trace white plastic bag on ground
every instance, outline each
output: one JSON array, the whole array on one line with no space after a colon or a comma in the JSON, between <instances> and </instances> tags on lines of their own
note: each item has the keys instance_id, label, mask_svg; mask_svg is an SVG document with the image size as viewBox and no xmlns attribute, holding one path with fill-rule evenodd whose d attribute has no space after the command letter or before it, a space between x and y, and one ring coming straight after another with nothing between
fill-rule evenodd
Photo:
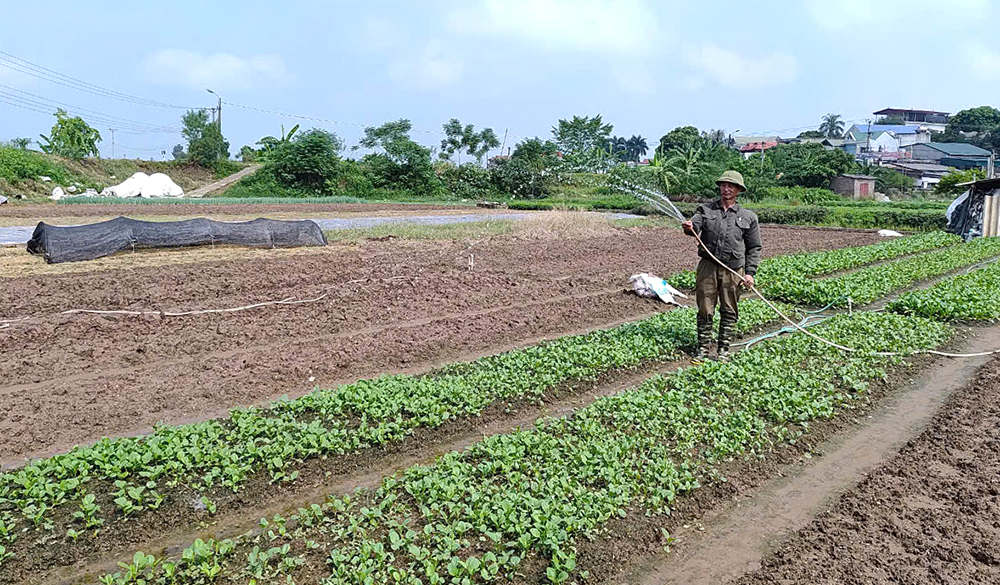
<instances>
[{"instance_id":1,"label":"white plastic bag on ground","mask_svg":"<svg viewBox=\"0 0 1000 585\"><path fill-rule=\"evenodd\" d=\"M645 273L640 273L630 277L633 292L639 296L650 298L656 297L669 304L681 305L676 301L675 297L684 298L688 297L670 285L664 280L656 276Z\"/></svg>"},{"instance_id":2,"label":"white plastic bag on ground","mask_svg":"<svg viewBox=\"0 0 1000 585\"><path fill-rule=\"evenodd\" d=\"M62 188L57 186L53 190L50 199L57 200L61 199L65 197L65 193Z\"/></svg>"},{"instance_id":3,"label":"white plastic bag on ground","mask_svg":"<svg viewBox=\"0 0 1000 585\"><path fill-rule=\"evenodd\" d=\"M183 197L183 189L175 183L166 175L162 173L156 173L149 175L142 172L137 172L120 184L107 187L101 192L101 196L154 198L159 197Z\"/></svg>"},{"instance_id":4,"label":"white plastic bag on ground","mask_svg":"<svg viewBox=\"0 0 1000 585\"><path fill-rule=\"evenodd\" d=\"M894 230L882 229L878 231L878 235L882 237L900 237L904 235Z\"/></svg>"}]
</instances>

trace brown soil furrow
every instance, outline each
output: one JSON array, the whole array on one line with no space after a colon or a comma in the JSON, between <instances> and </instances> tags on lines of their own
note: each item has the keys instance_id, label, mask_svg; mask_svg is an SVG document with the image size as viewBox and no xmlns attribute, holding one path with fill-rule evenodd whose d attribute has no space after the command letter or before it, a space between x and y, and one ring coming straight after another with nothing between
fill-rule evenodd
<instances>
[{"instance_id":1,"label":"brown soil furrow","mask_svg":"<svg viewBox=\"0 0 1000 585\"><path fill-rule=\"evenodd\" d=\"M189 365L200 361L217 360L227 360L246 356L249 360L256 354L264 354L285 348L289 345L288 339L272 343L256 344L251 346L210 352L178 358L153 361L132 367L102 369L101 371L71 375L62 375L52 371L52 378L20 385L0 386L0 400L9 395L45 390L56 378L60 384L92 381L107 376L127 376L158 368ZM379 325L302 338L294 340L295 345L316 345L333 340L365 336L372 336L392 330L403 330L427 326L442 321L458 321L521 309L561 303L587 300L597 297L623 293L623 289L619 287L511 305L453 313ZM115 316L110 317L118 319L121 326L129 327L136 316ZM166 317L142 316L157 319L160 328L165 326L164 321L192 317ZM76 317L85 319L90 316L84 314Z\"/></svg>"}]
</instances>

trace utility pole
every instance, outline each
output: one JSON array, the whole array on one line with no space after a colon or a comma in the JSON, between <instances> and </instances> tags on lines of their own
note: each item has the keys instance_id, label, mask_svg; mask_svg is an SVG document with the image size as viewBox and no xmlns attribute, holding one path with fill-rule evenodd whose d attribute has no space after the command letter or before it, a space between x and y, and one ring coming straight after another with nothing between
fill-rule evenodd
<instances>
[{"instance_id":1,"label":"utility pole","mask_svg":"<svg viewBox=\"0 0 1000 585\"><path fill-rule=\"evenodd\" d=\"M214 95L218 98L218 104L215 110L217 114L216 118L216 122L221 135L222 130L221 123L222 101L221 96L215 92L210 89L206 89L207 92Z\"/></svg>"},{"instance_id":2,"label":"utility pole","mask_svg":"<svg viewBox=\"0 0 1000 585\"><path fill-rule=\"evenodd\" d=\"M871 120L870 118L866 120L868 125L867 128L867 142L866 151L870 156L871 148Z\"/></svg>"},{"instance_id":3,"label":"utility pole","mask_svg":"<svg viewBox=\"0 0 1000 585\"><path fill-rule=\"evenodd\" d=\"M115 141L114 134L116 130L117 129L109 128L110 133L111 131L112 139L112 159L116 158L115 157Z\"/></svg>"}]
</instances>

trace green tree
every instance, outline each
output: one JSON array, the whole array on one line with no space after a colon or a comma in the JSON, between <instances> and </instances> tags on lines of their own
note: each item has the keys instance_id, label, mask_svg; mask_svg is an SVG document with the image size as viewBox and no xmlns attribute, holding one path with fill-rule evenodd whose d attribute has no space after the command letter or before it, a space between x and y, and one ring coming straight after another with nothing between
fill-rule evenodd
<instances>
[{"instance_id":1,"label":"green tree","mask_svg":"<svg viewBox=\"0 0 1000 585\"><path fill-rule=\"evenodd\" d=\"M803 143L799 144L786 144L767 150L765 158L771 162L779 186L827 187L831 178L837 175L849 172L855 167L854 157L839 149L827 150L821 145L814 143Z\"/></svg>"},{"instance_id":2,"label":"green tree","mask_svg":"<svg viewBox=\"0 0 1000 585\"><path fill-rule=\"evenodd\" d=\"M640 135L632 135L626 142L626 151L628 155L628 160L635 162L639 162L640 158L648 153L648 145L645 138Z\"/></svg>"},{"instance_id":3,"label":"green tree","mask_svg":"<svg viewBox=\"0 0 1000 585\"><path fill-rule=\"evenodd\" d=\"M477 133L474 125L470 124L463 126L458 119L453 118L443 125L446 137L441 142L441 149L439 156L442 160L447 160L456 153L464 152L473 157L481 164L483 158L489 150L500 146L500 142L492 128L486 128Z\"/></svg>"},{"instance_id":4,"label":"green tree","mask_svg":"<svg viewBox=\"0 0 1000 585\"><path fill-rule=\"evenodd\" d=\"M544 141L537 137L525 140L517 144L512 155L512 159L522 160L533 167L539 170L544 169L558 161L558 146L554 143L548 140Z\"/></svg>"},{"instance_id":5,"label":"green tree","mask_svg":"<svg viewBox=\"0 0 1000 585\"><path fill-rule=\"evenodd\" d=\"M697 145L701 140L701 135L698 129L693 126L686 126L682 127L678 127L661 137L657 150L665 155L676 149L684 150Z\"/></svg>"},{"instance_id":6,"label":"green tree","mask_svg":"<svg viewBox=\"0 0 1000 585\"><path fill-rule=\"evenodd\" d=\"M43 152L67 157L76 160L89 156L99 156L99 151L97 145L102 139L99 131L89 125L80 117L70 117L66 111L59 108L55 114L57 120L51 131L49 136L39 135L45 143L39 142L39 146Z\"/></svg>"},{"instance_id":7,"label":"green tree","mask_svg":"<svg viewBox=\"0 0 1000 585\"><path fill-rule=\"evenodd\" d=\"M571 120L560 119L552 129L555 143L559 146L563 153L570 153L577 154L591 151L595 149L604 149L610 138L614 125L604 123L600 114L592 117L582 116L573 116Z\"/></svg>"},{"instance_id":8,"label":"green tree","mask_svg":"<svg viewBox=\"0 0 1000 585\"><path fill-rule=\"evenodd\" d=\"M281 141L266 159L266 168L281 184L288 187L308 190L320 194L326 194L337 190L337 182L339 170L340 154L344 147L343 142L333 133L315 128L298 135L292 140Z\"/></svg>"},{"instance_id":9,"label":"green tree","mask_svg":"<svg viewBox=\"0 0 1000 585\"><path fill-rule=\"evenodd\" d=\"M173 147L172 152L172 156L174 160L182 161L187 160L188 156L183 145L178 144Z\"/></svg>"},{"instance_id":10,"label":"green tree","mask_svg":"<svg viewBox=\"0 0 1000 585\"><path fill-rule=\"evenodd\" d=\"M431 150L416 143L408 136L413 124L408 120L402 119L375 127L366 127L359 146L382 151L365 156L363 161L371 173L373 186L384 188L402 188L411 191L414 195L423 196L433 195L443 191L443 185L435 174L431 158Z\"/></svg>"},{"instance_id":11,"label":"green tree","mask_svg":"<svg viewBox=\"0 0 1000 585\"><path fill-rule=\"evenodd\" d=\"M826 138L840 138L843 136L844 128L844 122L839 114L829 113L823 116L822 122L818 129Z\"/></svg>"},{"instance_id":12,"label":"green tree","mask_svg":"<svg viewBox=\"0 0 1000 585\"><path fill-rule=\"evenodd\" d=\"M182 135L188 142L187 152L189 160L203 167L212 167L217 161L229 158L229 142L225 140L219 129L219 124L209 121L209 113L205 110L190 110L182 118Z\"/></svg>"},{"instance_id":13,"label":"green tree","mask_svg":"<svg viewBox=\"0 0 1000 585\"><path fill-rule=\"evenodd\" d=\"M959 132L966 132L987 133L995 131L1000 124L1000 110L990 106L982 106L960 111L950 117L947 125L947 129Z\"/></svg>"},{"instance_id":14,"label":"green tree","mask_svg":"<svg viewBox=\"0 0 1000 585\"><path fill-rule=\"evenodd\" d=\"M27 150L28 146L34 141L30 138L24 137L17 137L8 141L7 145L13 148L20 150Z\"/></svg>"},{"instance_id":15,"label":"green tree","mask_svg":"<svg viewBox=\"0 0 1000 585\"><path fill-rule=\"evenodd\" d=\"M256 144L261 146L260 150L255 152L261 160L265 159L270 155L273 150L282 145L290 142L295 134L299 129L301 125L297 124L286 133L283 125L280 126L281 132L280 137L266 136L257 141Z\"/></svg>"},{"instance_id":16,"label":"green tree","mask_svg":"<svg viewBox=\"0 0 1000 585\"><path fill-rule=\"evenodd\" d=\"M240 150L238 155L241 161L247 163L252 163L257 161L259 154L254 148L248 145L244 145Z\"/></svg>"},{"instance_id":17,"label":"green tree","mask_svg":"<svg viewBox=\"0 0 1000 585\"><path fill-rule=\"evenodd\" d=\"M817 130L809 130L800 133L796 138L805 139L817 139L826 138L825 134Z\"/></svg>"},{"instance_id":18,"label":"green tree","mask_svg":"<svg viewBox=\"0 0 1000 585\"><path fill-rule=\"evenodd\" d=\"M942 177L940 181L935 187L935 193L949 195L957 195L962 193L969 188L960 184L986 178L985 171L978 169L970 169L965 171L954 171Z\"/></svg>"}]
</instances>

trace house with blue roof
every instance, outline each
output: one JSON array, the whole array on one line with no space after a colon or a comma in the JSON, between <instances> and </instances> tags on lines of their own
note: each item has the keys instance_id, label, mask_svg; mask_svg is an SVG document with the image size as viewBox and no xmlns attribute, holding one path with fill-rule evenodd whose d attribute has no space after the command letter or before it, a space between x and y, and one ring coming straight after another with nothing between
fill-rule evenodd
<instances>
[{"instance_id":1,"label":"house with blue roof","mask_svg":"<svg viewBox=\"0 0 1000 585\"><path fill-rule=\"evenodd\" d=\"M862 142L867 143L867 137L870 132L873 136L877 133L889 133L896 142L896 149L919 143L928 143L932 140L930 130L916 126L906 125L853 124L845 134L846 140L857 142L860 146Z\"/></svg>"}]
</instances>

